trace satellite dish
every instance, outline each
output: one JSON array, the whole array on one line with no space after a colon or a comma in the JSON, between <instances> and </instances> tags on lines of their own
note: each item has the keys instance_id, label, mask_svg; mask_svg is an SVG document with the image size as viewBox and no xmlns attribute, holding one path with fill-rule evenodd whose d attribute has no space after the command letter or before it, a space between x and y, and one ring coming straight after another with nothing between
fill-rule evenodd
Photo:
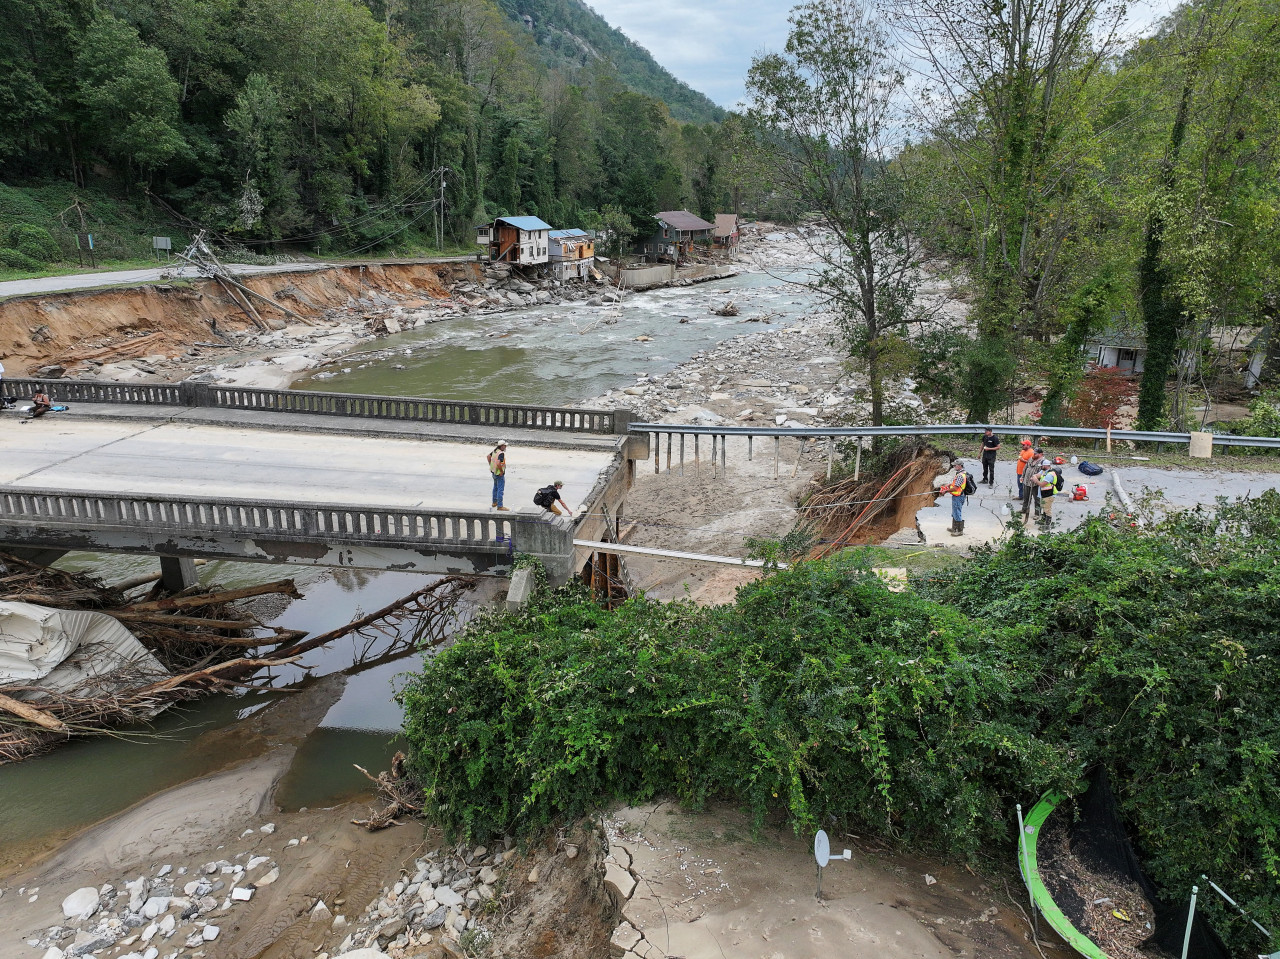
<instances>
[{"instance_id":1,"label":"satellite dish","mask_svg":"<svg viewBox=\"0 0 1280 959\"><path fill-rule=\"evenodd\" d=\"M830 860L830 849L828 837L824 830L819 830L815 836L814 847L814 852L815 858L819 867L826 867Z\"/></svg>"}]
</instances>

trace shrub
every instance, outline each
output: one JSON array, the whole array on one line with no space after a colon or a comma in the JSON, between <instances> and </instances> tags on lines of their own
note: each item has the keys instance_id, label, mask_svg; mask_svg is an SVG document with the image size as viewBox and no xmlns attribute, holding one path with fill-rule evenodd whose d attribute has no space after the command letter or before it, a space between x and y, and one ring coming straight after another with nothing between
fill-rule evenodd
<instances>
[{"instance_id":1,"label":"shrub","mask_svg":"<svg viewBox=\"0 0 1280 959\"><path fill-rule=\"evenodd\" d=\"M775 813L806 830L835 817L918 842L934 841L964 855L975 855L983 843L1010 836L1003 796L1071 786L1080 770L1074 760L1035 736L1034 719L1021 707L1035 677L1019 678L1005 656L982 656L984 645L961 616L911 595L890 593L870 571L848 558L796 566L743 589L734 606L712 609L635 599L610 615L574 586L512 618L487 617L429 663L401 692L414 772L427 789L429 809L450 832L478 839L506 830L534 831L616 800L636 802L670 794L695 807L716 796L746 803L759 824Z\"/></svg>"},{"instance_id":2,"label":"shrub","mask_svg":"<svg viewBox=\"0 0 1280 959\"><path fill-rule=\"evenodd\" d=\"M0 263L9 268L26 271L37 271L41 269L41 264L29 256L17 250L8 248L0 248Z\"/></svg>"},{"instance_id":3,"label":"shrub","mask_svg":"<svg viewBox=\"0 0 1280 959\"><path fill-rule=\"evenodd\" d=\"M48 230L41 227L20 223L11 227L8 232L9 245L31 259L38 262L54 262L62 258L62 251Z\"/></svg>"},{"instance_id":4,"label":"shrub","mask_svg":"<svg viewBox=\"0 0 1280 959\"><path fill-rule=\"evenodd\" d=\"M977 621L1020 625L1024 636L1023 671L1040 670L1043 690L1029 706L1038 712L1040 735L1108 768L1146 868L1161 887L1180 900L1202 872L1222 883L1268 927L1280 920L1280 691L1275 663L1280 652L1280 571L1273 547L1280 532L1280 494L1269 490L1253 500L1171 515L1155 527L1137 528L1100 517L1069 534L1051 538L1016 536L1007 546L939 576L923 589ZM1249 927L1224 915L1218 902L1207 904L1239 951L1250 951Z\"/></svg>"},{"instance_id":5,"label":"shrub","mask_svg":"<svg viewBox=\"0 0 1280 959\"><path fill-rule=\"evenodd\" d=\"M401 693L413 771L427 789L427 809L450 832L481 840L495 832L533 832L613 802L672 796L694 807L718 797L749 806L758 824L776 814L802 830L836 822L972 858L989 845L1011 854L1010 809L1052 787L1078 792L1082 772L1099 763L1107 768L1147 869L1166 894L1179 900L1203 872L1225 885L1266 926L1280 922L1280 624L1280 494L1271 490L1251 500L1169 516L1158 525L1136 529L1122 516L1093 518L1074 531L1047 538L1021 534L900 594L892 593L854 558L799 564L741 589L732 605L712 609L634 599L612 614L592 603L579 585L545 595L516 616L486 615L414 677ZM1212 899L1204 905L1237 952L1258 952L1251 930Z\"/></svg>"}]
</instances>

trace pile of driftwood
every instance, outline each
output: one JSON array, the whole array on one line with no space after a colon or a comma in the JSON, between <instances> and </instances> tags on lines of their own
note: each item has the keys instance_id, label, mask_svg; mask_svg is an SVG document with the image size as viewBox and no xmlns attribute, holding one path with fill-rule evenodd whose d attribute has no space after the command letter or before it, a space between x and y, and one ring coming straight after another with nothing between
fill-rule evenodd
<instances>
[{"instance_id":1,"label":"pile of driftwood","mask_svg":"<svg viewBox=\"0 0 1280 959\"><path fill-rule=\"evenodd\" d=\"M925 445L903 445L888 455L873 473L865 473L859 478L845 475L808 497L800 511L820 532L820 542L810 554L810 558L823 558L860 541L864 533L879 522L891 518L905 507L914 511L924 507L935 495L933 481L945 463L933 449Z\"/></svg>"},{"instance_id":2,"label":"pile of driftwood","mask_svg":"<svg viewBox=\"0 0 1280 959\"><path fill-rule=\"evenodd\" d=\"M113 672L108 692L100 678L77 689L53 691L36 682L0 684L0 764L34 755L71 736L99 733L109 728L151 718L168 704L252 683L253 675L268 667L296 662L304 653L354 633L372 641L374 633L393 634L393 646L434 646L446 638L455 620L457 602L475 583L463 577L446 577L383 608L326 633L310 637L305 632L263 626L251 612L237 605L242 600L272 594L301 597L292 579L229 590L212 590L197 586L172 596L161 596L158 582L150 594L136 601L88 576L35 565L0 551L0 601L29 603L52 608L96 611L117 618L170 673L161 677L147 670Z\"/></svg>"},{"instance_id":3,"label":"pile of driftwood","mask_svg":"<svg viewBox=\"0 0 1280 959\"><path fill-rule=\"evenodd\" d=\"M735 302L731 300L726 302L718 308L712 308L712 313L719 316L726 317L731 317L738 316L740 311Z\"/></svg>"},{"instance_id":4,"label":"pile of driftwood","mask_svg":"<svg viewBox=\"0 0 1280 959\"><path fill-rule=\"evenodd\" d=\"M405 753L397 751L393 757L390 769L381 772L375 777L360 765L354 763L356 769L377 786L377 793L385 802L383 809L371 812L369 818L352 820L353 824L360 825L372 832L394 825L402 825L401 817L413 818L421 814L425 804L424 789L407 773Z\"/></svg>"}]
</instances>

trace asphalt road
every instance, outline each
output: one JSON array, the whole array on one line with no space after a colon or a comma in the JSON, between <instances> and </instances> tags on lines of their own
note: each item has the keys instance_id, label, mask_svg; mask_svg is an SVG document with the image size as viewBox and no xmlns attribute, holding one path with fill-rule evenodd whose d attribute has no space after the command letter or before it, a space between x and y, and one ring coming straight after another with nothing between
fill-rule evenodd
<instances>
[{"instance_id":1,"label":"asphalt road","mask_svg":"<svg viewBox=\"0 0 1280 959\"><path fill-rule=\"evenodd\" d=\"M193 267L175 262L166 266L139 270L108 271L8 281L0 282L0 300L13 297L54 293L114 286L130 286L160 281L166 276L198 279L199 275ZM315 271L337 266L370 263L423 262L427 263L472 262L473 257L429 257L404 260L394 259L363 260L340 263L318 262L296 262L272 265L225 264L232 275L247 275Z\"/></svg>"},{"instance_id":2,"label":"asphalt road","mask_svg":"<svg viewBox=\"0 0 1280 959\"><path fill-rule=\"evenodd\" d=\"M35 295L112 286L130 286L163 280L165 275L173 277L198 278L199 274L190 265L182 268L174 264L169 266L138 270L98 272L0 282L0 299L18 296ZM320 270L334 265L327 263L290 263L274 265L233 265L228 268L233 274L247 275Z\"/></svg>"},{"instance_id":3,"label":"asphalt road","mask_svg":"<svg viewBox=\"0 0 1280 959\"><path fill-rule=\"evenodd\" d=\"M450 510L488 510L492 482L484 459L490 445L379 436L355 436L171 423L112 422L74 419L70 414L52 414L25 423L12 413L0 417L0 485L60 491L102 491L187 496ZM558 478L565 483L564 498L575 510L613 463L614 451L593 451L548 447L512 446L508 451L510 466L504 504L513 510L532 505L533 492Z\"/></svg>"}]
</instances>

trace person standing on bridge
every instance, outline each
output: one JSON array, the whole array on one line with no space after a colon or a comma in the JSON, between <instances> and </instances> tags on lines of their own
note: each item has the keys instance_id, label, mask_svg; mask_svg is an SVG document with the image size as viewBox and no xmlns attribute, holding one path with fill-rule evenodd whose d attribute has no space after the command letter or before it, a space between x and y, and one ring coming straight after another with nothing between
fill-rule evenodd
<instances>
[{"instance_id":1,"label":"person standing on bridge","mask_svg":"<svg viewBox=\"0 0 1280 959\"><path fill-rule=\"evenodd\" d=\"M981 462L983 471L982 482L987 483L990 488L994 488L995 474L995 465L997 453L1001 445L999 436L995 435L992 428L988 426L985 430L981 442Z\"/></svg>"},{"instance_id":2,"label":"person standing on bridge","mask_svg":"<svg viewBox=\"0 0 1280 959\"><path fill-rule=\"evenodd\" d=\"M502 511L510 511L503 504L503 499L507 466L506 455L507 444L505 440L499 440L494 449L489 453L487 458L489 469L493 477L492 500L492 508Z\"/></svg>"},{"instance_id":3,"label":"person standing on bridge","mask_svg":"<svg viewBox=\"0 0 1280 959\"><path fill-rule=\"evenodd\" d=\"M967 500L968 492L973 481L971 476L966 470L962 461L956 460L952 466L954 473L939 489L939 493L951 496L952 524L949 531L952 536L961 536L964 532L963 508ZM972 487L976 492L976 484Z\"/></svg>"}]
</instances>

